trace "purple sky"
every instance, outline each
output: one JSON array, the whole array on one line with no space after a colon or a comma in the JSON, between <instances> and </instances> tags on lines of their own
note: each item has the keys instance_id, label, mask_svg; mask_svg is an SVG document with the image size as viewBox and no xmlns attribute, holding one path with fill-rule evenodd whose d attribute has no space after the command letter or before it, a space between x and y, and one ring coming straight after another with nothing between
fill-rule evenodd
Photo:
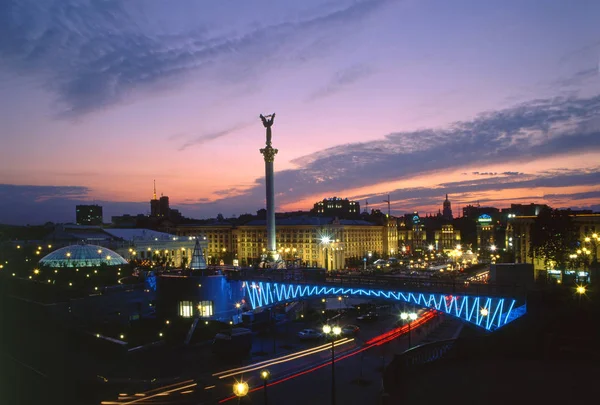
<instances>
[{"instance_id":1,"label":"purple sky","mask_svg":"<svg viewBox=\"0 0 600 405\"><path fill-rule=\"evenodd\" d=\"M310 208L316 200L335 195L382 205L383 195L391 194L393 213L400 214L409 211L436 212L447 192L456 210L469 203L506 206L513 202L538 202L560 207L600 207L600 4L596 1L407 1L394 0L330 1L144 1L6 0L0 6L0 223L37 223L74 220L75 204L87 201L103 204L106 222L111 215L147 213L154 178L158 187L185 216L202 217L253 212L264 206L263 161L258 149L264 145L264 129L257 115L277 112L272 143L279 151L275 163L278 210Z\"/></svg>"}]
</instances>

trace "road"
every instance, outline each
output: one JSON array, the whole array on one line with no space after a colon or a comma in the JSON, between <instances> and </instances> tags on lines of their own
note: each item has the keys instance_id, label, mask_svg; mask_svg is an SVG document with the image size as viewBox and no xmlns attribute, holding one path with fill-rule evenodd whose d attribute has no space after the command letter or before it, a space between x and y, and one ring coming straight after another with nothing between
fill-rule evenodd
<instances>
[{"instance_id":1,"label":"road","mask_svg":"<svg viewBox=\"0 0 600 405\"><path fill-rule=\"evenodd\" d=\"M313 380L319 375L324 374L316 380L319 386L330 386L319 382L330 370L330 343L326 341L303 342L295 338L295 331L303 328L317 325L294 323L290 329L294 332L281 337L281 343L278 347L292 347L292 350L283 350L277 355L259 359L255 356L242 367L216 368L217 372L199 372L194 375L182 373L180 381L173 381L160 388L132 392L124 390L103 401L103 405L149 404L158 401L162 404L212 404L231 400L233 384L240 381L248 382L251 392L245 400L248 404L254 401L263 401L262 381L259 375L260 371L267 368L271 374L270 384L268 391L274 398L291 392L290 387L294 386L294 396L302 397L302 388L298 386L298 380L308 379ZM388 345L374 346L359 353L365 345L377 337L394 328L397 321L396 316L381 316L379 322L360 324L361 329L357 337L345 337L336 341L336 365L341 380L347 380L350 385L353 375L355 380L363 368L366 376L382 368L382 355L392 355ZM353 318L347 316L337 320L340 325L358 322ZM380 377L370 377L367 384L357 384L358 389L364 385L379 384ZM265 342L258 341L254 348L265 347ZM406 347L406 339L401 338L402 344ZM283 402L273 403L292 403L288 398ZM359 361L359 368L353 365ZM372 388L369 394L373 395Z\"/></svg>"}]
</instances>

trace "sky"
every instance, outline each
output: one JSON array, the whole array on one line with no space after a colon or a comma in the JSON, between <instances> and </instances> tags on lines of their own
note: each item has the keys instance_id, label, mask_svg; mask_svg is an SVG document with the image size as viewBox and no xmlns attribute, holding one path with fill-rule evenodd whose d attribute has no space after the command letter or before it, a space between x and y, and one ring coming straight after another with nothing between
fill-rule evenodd
<instances>
[{"instance_id":1,"label":"sky","mask_svg":"<svg viewBox=\"0 0 600 405\"><path fill-rule=\"evenodd\" d=\"M308 210L316 201L333 196L352 199L383 210L389 193L392 214L437 212L448 192L456 215L467 204L504 207L514 203L545 203L555 207L600 208L600 1L462 0L306 0L297 2L269 0L176 1L4 0L0 7L0 223L19 224L75 221L75 204L96 203L103 206L105 223L114 215L148 213L154 179L158 194L169 195L171 206L191 218L252 214L265 206L264 161L258 150L265 145L265 130L258 115L276 112L272 145L279 150L275 160L276 210Z\"/></svg>"}]
</instances>

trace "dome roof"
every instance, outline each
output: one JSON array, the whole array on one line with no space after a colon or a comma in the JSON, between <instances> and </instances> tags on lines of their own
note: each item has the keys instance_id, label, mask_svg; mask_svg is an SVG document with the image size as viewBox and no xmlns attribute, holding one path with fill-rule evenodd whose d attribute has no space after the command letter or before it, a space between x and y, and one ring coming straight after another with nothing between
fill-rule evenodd
<instances>
[{"instance_id":1,"label":"dome roof","mask_svg":"<svg viewBox=\"0 0 600 405\"><path fill-rule=\"evenodd\" d=\"M41 259L39 263L41 266L58 267L96 267L102 264L109 266L125 265L127 262L122 256L111 250L101 246L95 245L84 244L82 245L72 245L58 249L50 253Z\"/></svg>"}]
</instances>

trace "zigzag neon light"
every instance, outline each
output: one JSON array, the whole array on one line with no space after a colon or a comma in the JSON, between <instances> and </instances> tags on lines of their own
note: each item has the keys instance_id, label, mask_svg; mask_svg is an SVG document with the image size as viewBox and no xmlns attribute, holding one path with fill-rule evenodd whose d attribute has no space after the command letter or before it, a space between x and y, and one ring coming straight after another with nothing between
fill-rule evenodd
<instances>
[{"instance_id":1,"label":"zigzag neon light","mask_svg":"<svg viewBox=\"0 0 600 405\"><path fill-rule=\"evenodd\" d=\"M515 308L516 300L509 298L503 298L441 294L402 292L361 288L352 288L317 285L312 285L249 281L245 283L247 296L252 308L258 308L286 302L325 296L337 296L344 295L356 297L367 297L406 302L420 306L435 309L474 324L487 330L494 330L503 326L526 313L526 305ZM487 310L487 316L482 315L482 309Z\"/></svg>"}]
</instances>

